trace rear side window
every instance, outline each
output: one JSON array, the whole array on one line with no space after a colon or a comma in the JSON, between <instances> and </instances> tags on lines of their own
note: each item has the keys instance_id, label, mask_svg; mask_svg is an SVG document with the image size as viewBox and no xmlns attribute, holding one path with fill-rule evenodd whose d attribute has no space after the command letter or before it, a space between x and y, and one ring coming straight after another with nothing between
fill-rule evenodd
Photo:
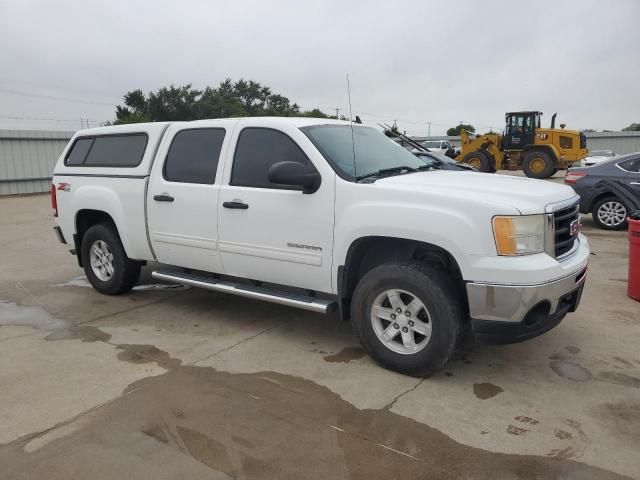
<instances>
[{"instance_id":1,"label":"rear side window","mask_svg":"<svg viewBox=\"0 0 640 480\"><path fill-rule=\"evenodd\" d=\"M625 170L629 172L637 172L639 171L640 163L640 159L636 158L634 158L623 162L620 162L618 165Z\"/></svg>"},{"instance_id":2,"label":"rear side window","mask_svg":"<svg viewBox=\"0 0 640 480\"><path fill-rule=\"evenodd\" d=\"M80 138L75 142L70 151L65 162L66 165L87 166L118 167L136 167L141 163L146 147L148 138L146 134L128 134L124 135L110 135Z\"/></svg>"},{"instance_id":3,"label":"rear side window","mask_svg":"<svg viewBox=\"0 0 640 480\"><path fill-rule=\"evenodd\" d=\"M93 139L81 139L76 140L67 158L66 165L82 165L93 142Z\"/></svg>"},{"instance_id":4,"label":"rear side window","mask_svg":"<svg viewBox=\"0 0 640 480\"><path fill-rule=\"evenodd\" d=\"M163 174L166 180L174 182L209 184L214 184L221 150L225 135L225 130L221 128L208 128L204 129L192 129L179 131L173 139L165 162Z\"/></svg>"},{"instance_id":5,"label":"rear side window","mask_svg":"<svg viewBox=\"0 0 640 480\"><path fill-rule=\"evenodd\" d=\"M276 130L264 128L245 128L240 134L236 148L230 184L236 186L244 186L262 188L291 188L272 183L268 179L268 172L271 166L278 162L287 161L302 163L315 172L315 168L301 149L288 135Z\"/></svg>"}]
</instances>

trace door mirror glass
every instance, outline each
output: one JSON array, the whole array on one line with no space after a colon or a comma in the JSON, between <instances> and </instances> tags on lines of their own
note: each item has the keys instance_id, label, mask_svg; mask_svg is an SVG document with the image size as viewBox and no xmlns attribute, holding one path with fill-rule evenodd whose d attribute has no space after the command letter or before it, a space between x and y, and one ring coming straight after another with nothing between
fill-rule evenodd
<instances>
[{"instance_id":1,"label":"door mirror glass","mask_svg":"<svg viewBox=\"0 0 640 480\"><path fill-rule=\"evenodd\" d=\"M318 190L321 182L321 176L316 172L311 170L305 165L301 163L289 161L282 161L276 163L269 168L268 175L269 182L282 185L300 187L302 188L303 193L308 194L313 193Z\"/></svg>"}]
</instances>

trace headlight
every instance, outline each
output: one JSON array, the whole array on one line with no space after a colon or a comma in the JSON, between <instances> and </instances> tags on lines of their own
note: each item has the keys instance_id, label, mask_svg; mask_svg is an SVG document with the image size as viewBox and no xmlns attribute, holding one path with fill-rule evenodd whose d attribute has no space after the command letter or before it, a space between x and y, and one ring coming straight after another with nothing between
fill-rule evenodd
<instances>
[{"instance_id":1,"label":"headlight","mask_svg":"<svg viewBox=\"0 0 640 480\"><path fill-rule=\"evenodd\" d=\"M493 218L493 229L498 255L506 255L508 256L540 253L544 251L544 215L528 215L526 216L497 216Z\"/></svg>"}]
</instances>

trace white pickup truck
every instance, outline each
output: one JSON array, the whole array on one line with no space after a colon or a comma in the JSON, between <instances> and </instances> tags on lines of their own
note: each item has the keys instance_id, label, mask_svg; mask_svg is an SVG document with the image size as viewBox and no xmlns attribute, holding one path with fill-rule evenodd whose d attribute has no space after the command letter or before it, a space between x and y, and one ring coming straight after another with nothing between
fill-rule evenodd
<instances>
[{"instance_id":1,"label":"white pickup truck","mask_svg":"<svg viewBox=\"0 0 640 480\"><path fill-rule=\"evenodd\" d=\"M264 300L321 313L335 311L352 323L357 336L373 358L383 366L409 375L424 376L443 366L468 336L492 343L518 342L546 332L577 308L586 275L590 247L580 231L579 198L570 187L532 179L467 172L434 171L373 128L346 122L309 118L243 118L113 126L79 131L74 135L55 167L51 192L57 235L76 257L94 288L103 294L122 294L136 285L142 265L149 261L161 263L151 274L158 279Z\"/></svg>"}]
</instances>

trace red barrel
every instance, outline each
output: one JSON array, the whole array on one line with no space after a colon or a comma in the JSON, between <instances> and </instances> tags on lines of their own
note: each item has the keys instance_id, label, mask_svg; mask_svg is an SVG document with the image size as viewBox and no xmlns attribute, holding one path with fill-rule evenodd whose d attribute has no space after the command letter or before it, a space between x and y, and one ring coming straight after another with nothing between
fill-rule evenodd
<instances>
[{"instance_id":1,"label":"red barrel","mask_svg":"<svg viewBox=\"0 0 640 480\"><path fill-rule=\"evenodd\" d=\"M635 300L640 301L640 220L635 220L628 218L629 260L628 283L628 296Z\"/></svg>"}]
</instances>

